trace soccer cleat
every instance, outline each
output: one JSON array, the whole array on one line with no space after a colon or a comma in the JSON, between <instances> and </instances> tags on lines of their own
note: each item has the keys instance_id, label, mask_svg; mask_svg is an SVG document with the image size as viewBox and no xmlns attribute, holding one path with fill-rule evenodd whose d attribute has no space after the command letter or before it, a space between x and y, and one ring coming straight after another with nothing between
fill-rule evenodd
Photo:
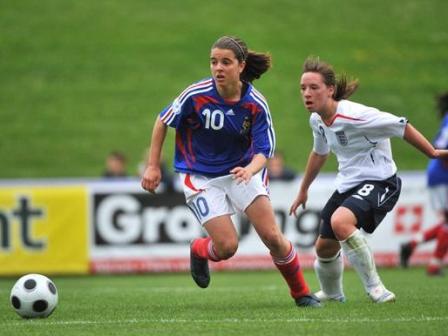
<instances>
[{"instance_id":1,"label":"soccer cleat","mask_svg":"<svg viewBox=\"0 0 448 336\"><path fill-rule=\"evenodd\" d=\"M322 307L320 303L320 300L313 294L309 294L295 299L295 302L298 307L303 307L308 308L306 307L314 308L318 308Z\"/></svg>"},{"instance_id":2,"label":"soccer cleat","mask_svg":"<svg viewBox=\"0 0 448 336\"><path fill-rule=\"evenodd\" d=\"M190 247L190 269L192 277L198 286L202 288L207 288L210 282L210 275L208 263L208 260L203 258L198 257L193 253L191 245Z\"/></svg>"},{"instance_id":3,"label":"soccer cleat","mask_svg":"<svg viewBox=\"0 0 448 336\"><path fill-rule=\"evenodd\" d=\"M429 265L426 271L427 275L433 277L444 276L443 272L442 271L441 267L433 265Z\"/></svg>"},{"instance_id":4,"label":"soccer cleat","mask_svg":"<svg viewBox=\"0 0 448 336\"><path fill-rule=\"evenodd\" d=\"M386 289L383 284L380 284L369 292L368 295L373 302L376 303L384 303L395 302L396 297L394 293Z\"/></svg>"},{"instance_id":5,"label":"soccer cleat","mask_svg":"<svg viewBox=\"0 0 448 336\"><path fill-rule=\"evenodd\" d=\"M330 296L321 290L313 294L322 302L329 301L334 301L342 303L346 302L346 299L344 295L342 294L334 296Z\"/></svg>"},{"instance_id":6,"label":"soccer cleat","mask_svg":"<svg viewBox=\"0 0 448 336\"><path fill-rule=\"evenodd\" d=\"M406 244L402 244L400 248L400 264L403 268L407 268L409 265L409 260L415 248L411 243L404 243Z\"/></svg>"}]
</instances>

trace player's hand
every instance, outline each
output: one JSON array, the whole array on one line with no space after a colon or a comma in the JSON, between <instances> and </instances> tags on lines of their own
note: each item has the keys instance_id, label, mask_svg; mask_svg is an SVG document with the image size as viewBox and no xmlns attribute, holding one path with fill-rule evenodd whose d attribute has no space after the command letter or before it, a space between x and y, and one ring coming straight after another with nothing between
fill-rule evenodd
<instances>
[{"instance_id":1,"label":"player's hand","mask_svg":"<svg viewBox=\"0 0 448 336\"><path fill-rule=\"evenodd\" d=\"M141 184L142 188L150 192L151 193L155 193L156 188L159 186L161 179L161 172L160 168L151 166L146 167L146 168L142 177Z\"/></svg>"},{"instance_id":2,"label":"player's hand","mask_svg":"<svg viewBox=\"0 0 448 336\"><path fill-rule=\"evenodd\" d=\"M247 184L250 180L252 178L253 174L250 170L244 167L234 167L230 172L232 175L233 173L233 178L237 180L237 184L241 184L239 183L244 182Z\"/></svg>"},{"instance_id":3,"label":"player's hand","mask_svg":"<svg viewBox=\"0 0 448 336\"><path fill-rule=\"evenodd\" d=\"M299 192L296 198L292 204L290 208L289 215L293 215L296 217L297 217L297 213L296 212L298 207L300 206L304 209L306 208L306 204L307 200L308 197L307 192Z\"/></svg>"}]
</instances>

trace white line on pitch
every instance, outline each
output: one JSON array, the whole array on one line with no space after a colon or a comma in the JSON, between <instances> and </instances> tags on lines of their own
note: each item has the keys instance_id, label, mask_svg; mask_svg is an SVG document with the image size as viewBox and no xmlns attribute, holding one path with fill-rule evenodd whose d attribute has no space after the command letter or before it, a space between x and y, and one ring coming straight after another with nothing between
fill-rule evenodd
<instances>
[{"instance_id":1,"label":"white line on pitch","mask_svg":"<svg viewBox=\"0 0 448 336\"><path fill-rule=\"evenodd\" d=\"M89 325L112 324L127 324L150 323L172 324L183 323L189 324L193 323L200 324L209 324L228 323L232 324L247 323L280 323L313 322L336 323L377 323L418 322L429 322L446 321L448 320L448 316L435 317L429 316L422 316L420 317L394 318L377 319L361 318L339 319L298 318L294 319L240 319L236 318L209 320L196 319L138 319L116 320L97 321L91 320L70 320L66 321L40 320L25 320L21 322L17 321L14 322L0 323L0 325L7 326L14 326L33 325L40 326L63 325Z\"/></svg>"}]
</instances>

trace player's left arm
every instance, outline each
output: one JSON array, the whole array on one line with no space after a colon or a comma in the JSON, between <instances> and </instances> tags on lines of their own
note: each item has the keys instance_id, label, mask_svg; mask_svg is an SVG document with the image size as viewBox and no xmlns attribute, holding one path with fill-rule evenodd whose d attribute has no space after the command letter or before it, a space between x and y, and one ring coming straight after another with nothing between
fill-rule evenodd
<instances>
[{"instance_id":1,"label":"player's left arm","mask_svg":"<svg viewBox=\"0 0 448 336\"><path fill-rule=\"evenodd\" d=\"M433 145L414 127L409 123L407 123L404 134L403 138L405 140L430 158L440 158L444 159L448 158L448 150L442 149L435 149Z\"/></svg>"},{"instance_id":2,"label":"player's left arm","mask_svg":"<svg viewBox=\"0 0 448 336\"><path fill-rule=\"evenodd\" d=\"M268 158L272 157L275 147L275 133L267 101L263 98L257 97L256 103L258 108L256 113L252 114L252 118L251 133L253 150L255 154L249 164L244 167L235 167L230 171L234 176L238 183L244 182L248 183L252 177L265 167Z\"/></svg>"}]
</instances>

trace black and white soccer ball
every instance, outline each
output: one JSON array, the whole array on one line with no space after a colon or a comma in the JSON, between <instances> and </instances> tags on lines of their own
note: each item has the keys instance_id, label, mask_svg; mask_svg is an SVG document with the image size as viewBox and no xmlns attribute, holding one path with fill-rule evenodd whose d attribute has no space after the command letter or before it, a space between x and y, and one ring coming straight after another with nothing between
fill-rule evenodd
<instances>
[{"instance_id":1,"label":"black and white soccer ball","mask_svg":"<svg viewBox=\"0 0 448 336\"><path fill-rule=\"evenodd\" d=\"M11 290L10 299L12 305L15 310L21 317L25 318L48 317L56 308L58 301L58 292L56 287L52 280L43 275L37 274L27 274L18 279Z\"/></svg>"}]
</instances>

